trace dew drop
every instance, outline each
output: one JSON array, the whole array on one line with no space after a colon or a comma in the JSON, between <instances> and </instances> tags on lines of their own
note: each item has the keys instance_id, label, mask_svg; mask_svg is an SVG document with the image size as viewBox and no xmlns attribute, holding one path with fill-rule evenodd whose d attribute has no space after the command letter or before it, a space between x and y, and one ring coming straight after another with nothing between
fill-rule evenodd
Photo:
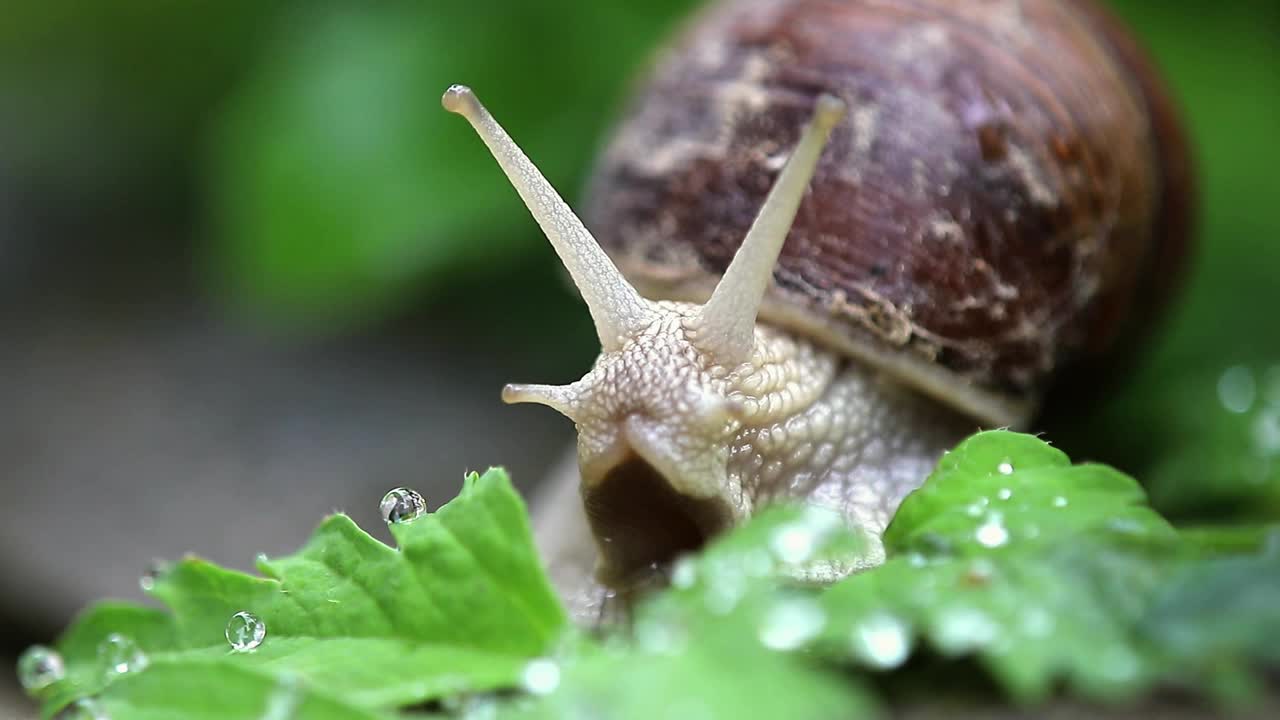
<instances>
[{"instance_id":1,"label":"dew drop","mask_svg":"<svg viewBox=\"0 0 1280 720\"><path fill-rule=\"evenodd\" d=\"M975 532L975 537L978 542L985 547L992 548L999 547L1008 541L1009 533L1002 523L1002 516L998 513L991 513L986 520Z\"/></svg>"},{"instance_id":2,"label":"dew drop","mask_svg":"<svg viewBox=\"0 0 1280 720\"><path fill-rule=\"evenodd\" d=\"M810 557L814 551L815 539L813 533L802 525L789 525L780 528L774 532L770 540L770 547L779 560L785 563L794 564L802 563Z\"/></svg>"},{"instance_id":3,"label":"dew drop","mask_svg":"<svg viewBox=\"0 0 1280 720\"><path fill-rule=\"evenodd\" d=\"M697 569L694 560L686 555L677 560L674 565L671 576L671 584L678 589L689 589L696 583L697 577Z\"/></svg>"},{"instance_id":4,"label":"dew drop","mask_svg":"<svg viewBox=\"0 0 1280 720\"><path fill-rule=\"evenodd\" d=\"M821 632L826 622L825 612L815 601L805 598L798 598L780 602L773 606L766 614L758 629L759 640L766 648L782 651L796 650Z\"/></svg>"},{"instance_id":5,"label":"dew drop","mask_svg":"<svg viewBox=\"0 0 1280 720\"><path fill-rule=\"evenodd\" d=\"M805 562L826 543L832 533L840 527L842 523L839 514L827 508L817 507L810 507L805 510L802 518L776 529L770 538L770 548L777 559L786 564L801 564Z\"/></svg>"},{"instance_id":6,"label":"dew drop","mask_svg":"<svg viewBox=\"0 0 1280 720\"><path fill-rule=\"evenodd\" d=\"M73 703L56 716L57 720L110 720L110 716L98 701L93 698L82 698Z\"/></svg>"},{"instance_id":7,"label":"dew drop","mask_svg":"<svg viewBox=\"0 0 1280 720\"><path fill-rule=\"evenodd\" d=\"M170 568L170 564L164 560L156 559L151 562L139 579L139 587L145 592L149 592L154 589L156 582L166 574Z\"/></svg>"},{"instance_id":8,"label":"dew drop","mask_svg":"<svg viewBox=\"0 0 1280 720\"><path fill-rule=\"evenodd\" d=\"M1040 607L1032 607L1024 611L1020 621L1020 626L1023 632L1030 636L1037 637L1043 637L1049 635L1053 630L1055 623L1053 616L1046 610Z\"/></svg>"},{"instance_id":9,"label":"dew drop","mask_svg":"<svg viewBox=\"0 0 1280 720\"><path fill-rule=\"evenodd\" d=\"M1068 499L1063 496L1055 496L1052 501L1053 507L1059 508L1066 507L1069 503Z\"/></svg>"},{"instance_id":10,"label":"dew drop","mask_svg":"<svg viewBox=\"0 0 1280 720\"><path fill-rule=\"evenodd\" d=\"M1012 490L1008 488L1003 488L998 491L997 496L1000 500L1009 500L1012 496Z\"/></svg>"},{"instance_id":11,"label":"dew drop","mask_svg":"<svg viewBox=\"0 0 1280 720\"><path fill-rule=\"evenodd\" d=\"M911 640L908 626L895 616L887 614L877 614L868 618L856 626L853 633L853 648L855 655L874 667L885 669L895 668L903 663L909 654L911 646Z\"/></svg>"},{"instance_id":12,"label":"dew drop","mask_svg":"<svg viewBox=\"0 0 1280 720\"><path fill-rule=\"evenodd\" d=\"M687 644L687 634L683 626L673 621L649 618L637 622L634 630L636 643L643 650L652 654L671 655L676 655L683 651Z\"/></svg>"},{"instance_id":13,"label":"dew drop","mask_svg":"<svg viewBox=\"0 0 1280 720\"><path fill-rule=\"evenodd\" d=\"M1233 366L1222 373L1217 384L1218 398L1223 407L1230 412L1240 414L1248 411L1253 405L1256 394L1256 385L1252 372L1246 366Z\"/></svg>"},{"instance_id":14,"label":"dew drop","mask_svg":"<svg viewBox=\"0 0 1280 720\"><path fill-rule=\"evenodd\" d=\"M983 612L971 607L956 607L947 609L938 621L935 633L935 640L940 650L951 653L965 652L990 644L999 635L999 628L991 618Z\"/></svg>"},{"instance_id":15,"label":"dew drop","mask_svg":"<svg viewBox=\"0 0 1280 720\"><path fill-rule=\"evenodd\" d=\"M426 502L422 495L414 490L406 488L396 488L385 494L380 503L380 509L383 520L389 524L404 523L411 522L426 513Z\"/></svg>"},{"instance_id":16,"label":"dew drop","mask_svg":"<svg viewBox=\"0 0 1280 720\"><path fill-rule=\"evenodd\" d=\"M1266 403L1274 408L1280 409L1280 364L1270 366L1265 372L1263 378L1263 396Z\"/></svg>"},{"instance_id":17,"label":"dew drop","mask_svg":"<svg viewBox=\"0 0 1280 720\"><path fill-rule=\"evenodd\" d=\"M1267 408L1257 414L1254 420L1252 430L1254 444L1259 452L1264 455L1271 455L1280 454L1280 409L1274 408Z\"/></svg>"},{"instance_id":18,"label":"dew drop","mask_svg":"<svg viewBox=\"0 0 1280 720\"><path fill-rule=\"evenodd\" d=\"M734 609L745 594L747 589L747 580L739 568L730 565L719 567L713 567L705 584L707 591L704 599L708 610L715 614L724 615L729 613Z\"/></svg>"},{"instance_id":19,"label":"dew drop","mask_svg":"<svg viewBox=\"0 0 1280 720\"><path fill-rule=\"evenodd\" d=\"M291 720L295 715L298 707L303 699L301 678L289 672L280 676L267 699L266 707L259 720Z\"/></svg>"},{"instance_id":20,"label":"dew drop","mask_svg":"<svg viewBox=\"0 0 1280 720\"><path fill-rule=\"evenodd\" d=\"M1014 471L1014 466L1007 460L1000 463L997 468L999 473L1002 475L1011 475Z\"/></svg>"},{"instance_id":21,"label":"dew drop","mask_svg":"<svg viewBox=\"0 0 1280 720\"><path fill-rule=\"evenodd\" d=\"M34 696L65 677L65 664L60 654L46 646L36 645L27 649L20 655L17 665L17 674L20 684L27 693Z\"/></svg>"},{"instance_id":22,"label":"dew drop","mask_svg":"<svg viewBox=\"0 0 1280 720\"><path fill-rule=\"evenodd\" d=\"M536 695L548 695L560 685L561 673L559 665L553 660L546 658L540 658L529 662L524 668L522 675L522 685L529 692Z\"/></svg>"},{"instance_id":23,"label":"dew drop","mask_svg":"<svg viewBox=\"0 0 1280 720\"><path fill-rule=\"evenodd\" d=\"M105 677L109 679L116 676L144 669L148 663L148 659L132 638L118 633L111 633L105 637L98 647L97 656Z\"/></svg>"},{"instance_id":24,"label":"dew drop","mask_svg":"<svg viewBox=\"0 0 1280 720\"><path fill-rule=\"evenodd\" d=\"M228 622L224 634L233 651L240 652L252 651L261 645L266 635L266 624L260 618L246 611L241 611L234 614Z\"/></svg>"}]
</instances>

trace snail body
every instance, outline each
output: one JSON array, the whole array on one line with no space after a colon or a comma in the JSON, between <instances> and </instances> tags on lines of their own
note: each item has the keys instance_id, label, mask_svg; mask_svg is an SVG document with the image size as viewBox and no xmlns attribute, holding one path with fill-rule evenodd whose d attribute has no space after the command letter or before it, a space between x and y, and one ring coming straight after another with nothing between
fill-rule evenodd
<instances>
[{"instance_id":1,"label":"snail body","mask_svg":"<svg viewBox=\"0 0 1280 720\"><path fill-rule=\"evenodd\" d=\"M465 87L446 92L445 105L474 124L552 242L593 316L603 352L583 379L566 387L512 385L503 400L547 404L574 420L579 434L576 471L564 472L539 520L540 538L575 606L629 587L770 503L787 499L833 508L852 524L878 534L946 449L981 426L1025 427L1045 390L1071 366L1112 362L1163 303L1188 244L1190 180L1187 154L1170 102L1127 34L1090 2L891 0L725 0L704 10L662 56L602 155L590 186L587 213L594 238ZM830 568L832 578L857 568Z\"/></svg>"}]
</instances>

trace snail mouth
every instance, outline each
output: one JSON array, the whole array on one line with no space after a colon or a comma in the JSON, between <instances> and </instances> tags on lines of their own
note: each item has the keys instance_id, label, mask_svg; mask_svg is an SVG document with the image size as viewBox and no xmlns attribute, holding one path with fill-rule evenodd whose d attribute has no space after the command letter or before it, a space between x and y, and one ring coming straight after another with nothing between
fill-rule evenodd
<instances>
[{"instance_id":1,"label":"snail mouth","mask_svg":"<svg viewBox=\"0 0 1280 720\"><path fill-rule=\"evenodd\" d=\"M732 512L725 502L717 498L695 498L676 491L671 484L657 469L637 455L630 454L595 482L584 487L585 511L600 550L599 581L615 589L628 590L663 581L672 562L681 555L698 551L712 536L732 525Z\"/></svg>"}]
</instances>

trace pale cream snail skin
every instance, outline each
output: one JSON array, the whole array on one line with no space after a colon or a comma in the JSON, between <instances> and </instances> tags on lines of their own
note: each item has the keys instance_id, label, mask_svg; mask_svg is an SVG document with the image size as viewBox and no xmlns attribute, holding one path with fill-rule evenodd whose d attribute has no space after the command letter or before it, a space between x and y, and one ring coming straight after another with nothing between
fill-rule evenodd
<instances>
[{"instance_id":1,"label":"pale cream snail skin","mask_svg":"<svg viewBox=\"0 0 1280 720\"><path fill-rule=\"evenodd\" d=\"M578 469L554 480L556 496L535 520L541 545L572 609L586 618L599 612L598 604L613 593L646 582L680 554L697 549L710 537L747 520L762 506L784 499L835 509L851 525L879 535L903 497L922 481L943 451L972 431L975 423L947 410L869 367L854 363L795 334L756 321L778 255L829 134L845 112L845 103L830 95L819 96L812 117L731 264L705 304L647 300L626 281L583 224L467 87L453 86L443 97L444 108L464 116L481 136L555 248L591 313L603 351L584 378L567 386L508 385L501 396L508 403L530 402L547 405L574 421L578 434ZM829 568L835 576L857 568Z\"/></svg>"}]
</instances>

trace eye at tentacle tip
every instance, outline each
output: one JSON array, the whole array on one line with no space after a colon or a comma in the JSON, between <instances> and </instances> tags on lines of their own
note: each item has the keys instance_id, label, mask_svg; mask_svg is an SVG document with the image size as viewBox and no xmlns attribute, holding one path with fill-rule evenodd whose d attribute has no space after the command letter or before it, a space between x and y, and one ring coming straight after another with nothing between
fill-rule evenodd
<instances>
[{"instance_id":1,"label":"eye at tentacle tip","mask_svg":"<svg viewBox=\"0 0 1280 720\"><path fill-rule=\"evenodd\" d=\"M559 256L579 290L593 318L603 348L610 351L620 348L627 338L646 327L654 319L649 307L634 288L628 283L570 207L467 86L454 84L442 96L442 107L465 118L487 146Z\"/></svg>"},{"instance_id":2,"label":"eye at tentacle tip","mask_svg":"<svg viewBox=\"0 0 1280 720\"><path fill-rule=\"evenodd\" d=\"M444 108L450 112L461 114L465 109L469 101L474 101L474 94L471 89L467 86L459 84L454 84L449 87L442 96L441 103Z\"/></svg>"}]
</instances>

